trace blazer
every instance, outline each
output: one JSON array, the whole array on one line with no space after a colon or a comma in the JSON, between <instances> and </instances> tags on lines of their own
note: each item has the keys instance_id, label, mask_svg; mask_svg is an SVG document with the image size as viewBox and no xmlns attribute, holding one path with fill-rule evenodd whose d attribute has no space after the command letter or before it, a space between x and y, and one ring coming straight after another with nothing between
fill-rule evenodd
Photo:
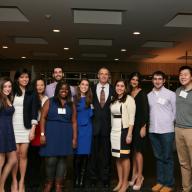
<instances>
[{"instance_id":1,"label":"blazer","mask_svg":"<svg viewBox=\"0 0 192 192\"><path fill-rule=\"evenodd\" d=\"M34 124L38 124L37 118L38 120L38 115L39 105L40 105L39 101L37 97L34 93L34 92L30 90L26 90L25 92L23 104L23 119L24 125L26 129L31 129L33 123Z\"/></svg>"},{"instance_id":2,"label":"blazer","mask_svg":"<svg viewBox=\"0 0 192 192\"><path fill-rule=\"evenodd\" d=\"M103 136L110 136L111 128L111 116L110 109L111 99L114 93L114 89L113 89L112 85L109 85L109 95L107 99L103 108L101 108L97 95L96 91L97 85L97 84L92 87L93 99L93 103L94 111L93 109L94 114L93 119L93 135L96 136L100 135Z\"/></svg>"},{"instance_id":3,"label":"blazer","mask_svg":"<svg viewBox=\"0 0 192 192\"><path fill-rule=\"evenodd\" d=\"M135 117L136 107L134 98L132 98L132 97L128 95L125 102L123 103L121 103L122 109L122 127L125 128L129 128L127 127L132 126L134 125ZM111 122L113 122L113 115L111 115Z\"/></svg>"}]
</instances>

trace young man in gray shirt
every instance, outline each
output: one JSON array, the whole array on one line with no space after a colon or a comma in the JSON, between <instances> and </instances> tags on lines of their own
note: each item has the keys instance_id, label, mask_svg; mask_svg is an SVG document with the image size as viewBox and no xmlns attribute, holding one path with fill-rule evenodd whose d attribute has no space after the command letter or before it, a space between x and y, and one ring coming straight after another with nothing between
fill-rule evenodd
<instances>
[{"instance_id":1,"label":"young man in gray shirt","mask_svg":"<svg viewBox=\"0 0 192 192\"><path fill-rule=\"evenodd\" d=\"M179 160L181 169L182 177L182 183L183 191L181 192L191 192L192 190L192 68L188 66L182 66L179 70L179 80L181 84L181 88L180 86L176 91L176 126L175 130L176 138L176 143Z\"/></svg>"}]
</instances>

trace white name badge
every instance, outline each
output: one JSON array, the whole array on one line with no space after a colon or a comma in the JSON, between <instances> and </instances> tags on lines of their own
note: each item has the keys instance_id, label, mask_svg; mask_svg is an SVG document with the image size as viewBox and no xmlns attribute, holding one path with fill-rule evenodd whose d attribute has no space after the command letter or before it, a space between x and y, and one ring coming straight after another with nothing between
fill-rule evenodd
<instances>
[{"instance_id":1,"label":"white name badge","mask_svg":"<svg viewBox=\"0 0 192 192\"><path fill-rule=\"evenodd\" d=\"M187 92L182 90L179 95L180 96L184 98L186 98L188 94Z\"/></svg>"},{"instance_id":2,"label":"white name badge","mask_svg":"<svg viewBox=\"0 0 192 192\"><path fill-rule=\"evenodd\" d=\"M160 105L164 105L166 101L166 99L160 98L159 97L157 103L162 104Z\"/></svg>"},{"instance_id":3,"label":"white name badge","mask_svg":"<svg viewBox=\"0 0 192 192\"><path fill-rule=\"evenodd\" d=\"M58 114L66 114L66 109L64 108L58 108Z\"/></svg>"},{"instance_id":4,"label":"white name badge","mask_svg":"<svg viewBox=\"0 0 192 192\"><path fill-rule=\"evenodd\" d=\"M95 109L94 108L93 104L90 105L91 109Z\"/></svg>"}]
</instances>

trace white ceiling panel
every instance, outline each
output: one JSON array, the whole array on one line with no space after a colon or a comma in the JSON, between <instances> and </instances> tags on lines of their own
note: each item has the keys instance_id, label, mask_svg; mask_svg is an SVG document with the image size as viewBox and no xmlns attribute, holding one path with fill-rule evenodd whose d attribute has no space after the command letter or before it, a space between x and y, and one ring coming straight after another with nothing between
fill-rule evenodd
<instances>
[{"instance_id":1,"label":"white ceiling panel","mask_svg":"<svg viewBox=\"0 0 192 192\"><path fill-rule=\"evenodd\" d=\"M112 11L94 10L75 10L74 8L73 12L74 16L74 23L94 24L108 24L121 25L122 23L122 11Z\"/></svg>"},{"instance_id":2,"label":"white ceiling panel","mask_svg":"<svg viewBox=\"0 0 192 192\"><path fill-rule=\"evenodd\" d=\"M7 22L29 22L29 21L21 11L16 7L0 7L0 21Z\"/></svg>"}]
</instances>

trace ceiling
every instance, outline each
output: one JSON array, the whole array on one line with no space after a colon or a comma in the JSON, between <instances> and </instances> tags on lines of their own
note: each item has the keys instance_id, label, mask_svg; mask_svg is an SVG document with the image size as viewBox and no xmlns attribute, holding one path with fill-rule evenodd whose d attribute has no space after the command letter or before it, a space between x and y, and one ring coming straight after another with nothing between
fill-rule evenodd
<instances>
[{"instance_id":1,"label":"ceiling","mask_svg":"<svg viewBox=\"0 0 192 192\"><path fill-rule=\"evenodd\" d=\"M76 61L86 60L90 61L95 60L112 62L115 58L120 60L116 62L138 62L161 63L185 63L186 59L185 54L189 56L187 62L192 64L192 0L186 0L117 0L35 0L31 1L21 0L0 0L0 59L19 59L23 56L31 60L61 60L65 61L72 57ZM60 33L54 33L52 29L59 29ZM140 35L132 35L136 31L140 32ZM3 50L2 46L9 46ZM82 45L82 43L88 43L88 45ZM127 49L123 53L121 49ZM69 50L63 48L68 46ZM104 24L108 20L109 24ZM15 15L14 11L19 15Z\"/></svg>"}]
</instances>

